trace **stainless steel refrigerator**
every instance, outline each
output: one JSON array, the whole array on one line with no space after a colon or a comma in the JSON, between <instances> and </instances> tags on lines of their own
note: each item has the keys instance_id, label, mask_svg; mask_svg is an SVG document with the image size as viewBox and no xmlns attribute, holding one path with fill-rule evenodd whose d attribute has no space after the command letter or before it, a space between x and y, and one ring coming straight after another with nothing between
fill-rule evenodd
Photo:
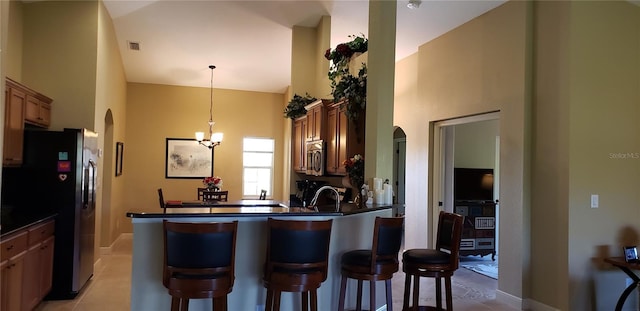
<instances>
[{"instance_id":1,"label":"stainless steel refrigerator","mask_svg":"<svg viewBox=\"0 0 640 311\"><path fill-rule=\"evenodd\" d=\"M8 183L13 190L2 193L11 204L22 209L37 211L47 210L57 213L55 225L53 284L47 299L67 299L74 298L86 284L93 274L95 227L95 215L98 148L97 134L87 129L66 129L62 131L45 131L37 130L25 131L23 165L8 172L4 176L3 184Z\"/></svg>"}]
</instances>

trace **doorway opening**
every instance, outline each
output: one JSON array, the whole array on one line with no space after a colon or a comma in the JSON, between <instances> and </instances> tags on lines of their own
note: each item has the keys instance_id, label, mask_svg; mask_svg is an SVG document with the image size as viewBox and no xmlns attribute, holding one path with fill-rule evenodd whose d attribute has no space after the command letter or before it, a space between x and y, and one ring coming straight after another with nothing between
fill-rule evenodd
<instances>
[{"instance_id":1,"label":"doorway opening","mask_svg":"<svg viewBox=\"0 0 640 311\"><path fill-rule=\"evenodd\" d=\"M406 162L406 134L400 127L394 128L393 139L393 175L392 177L394 181L393 188L394 197L393 202L399 206L404 206L405 202ZM395 212L396 216L405 215L404 207L399 207Z\"/></svg>"},{"instance_id":2,"label":"doorway opening","mask_svg":"<svg viewBox=\"0 0 640 311\"><path fill-rule=\"evenodd\" d=\"M461 249L460 266L495 279L498 278L499 213L499 136L499 112L485 114L440 121L433 124L434 143L433 182L432 219L438 219L437 215L441 210L458 213L465 217ZM435 234L437 224L432 225Z\"/></svg>"}]
</instances>

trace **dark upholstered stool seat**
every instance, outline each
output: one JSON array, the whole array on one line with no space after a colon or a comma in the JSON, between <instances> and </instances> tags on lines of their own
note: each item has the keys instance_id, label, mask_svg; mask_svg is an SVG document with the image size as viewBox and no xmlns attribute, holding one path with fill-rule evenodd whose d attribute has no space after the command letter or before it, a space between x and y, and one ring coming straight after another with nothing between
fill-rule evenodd
<instances>
[{"instance_id":1,"label":"dark upholstered stool seat","mask_svg":"<svg viewBox=\"0 0 640 311\"><path fill-rule=\"evenodd\" d=\"M163 220L164 258L163 285L167 288L172 298L172 311L188 311L189 299L212 298L213 311L227 311L227 296L232 290L235 277L234 273L235 251L238 222L218 223L180 223Z\"/></svg>"},{"instance_id":2,"label":"dark upholstered stool seat","mask_svg":"<svg viewBox=\"0 0 640 311\"><path fill-rule=\"evenodd\" d=\"M347 278L358 280L357 293L356 310L362 310L362 288L364 280L368 280L370 292L369 310L376 310L375 299L375 281L385 281L387 310L392 311L391 279L393 274L399 270L398 253L402 243L403 223L404 219L401 217L396 217L388 218L376 217L374 228L373 240L371 249L360 249L348 251L341 256L341 272L342 276L341 283L339 303L339 310L343 311L345 302Z\"/></svg>"},{"instance_id":3,"label":"dark upholstered stool seat","mask_svg":"<svg viewBox=\"0 0 640 311\"><path fill-rule=\"evenodd\" d=\"M419 277L431 277L435 278L436 284L436 306L437 310L442 310L442 290L441 279L444 278L447 310L452 310L451 278L454 272L458 267L458 255L459 251L463 217L453 213L448 213L441 211L439 217L436 245L435 249L414 249L406 250L403 254L403 270L406 274L403 304L403 311L420 310L430 309L419 305ZM411 307L409 303L411 296L413 297ZM413 290L411 290L411 283L413 279Z\"/></svg>"},{"instance_id":4,"label":"dark upholstered stool seat","mask_svg":"<svg viewBox=\"0 0 640 311\"><path fill-rule=\"evenodd\" d=\"M428 264L448 264L451 259L451 255L447 253L433 249L411 249L403 252L403 262L407 263Z\"/></svg>"},{"instance_id":5,"label":"dark upholstered stool seat","mask_svg":"<svg viewBox=\"0 0 640 311\"><path fill-rule=\"evenodd\" d=\"M302 310L308 310L310 305L312 311L317 311L317 290L327 278L329 245L330 240L332 220L320 221L308 221L280 220L269 218L268 223L269 228L267 240L267 247L263 281L264 285L267 289L266 304L265 311L275 311L280 309L280 292L301 292Z\"/></svg>"}]
</instances>

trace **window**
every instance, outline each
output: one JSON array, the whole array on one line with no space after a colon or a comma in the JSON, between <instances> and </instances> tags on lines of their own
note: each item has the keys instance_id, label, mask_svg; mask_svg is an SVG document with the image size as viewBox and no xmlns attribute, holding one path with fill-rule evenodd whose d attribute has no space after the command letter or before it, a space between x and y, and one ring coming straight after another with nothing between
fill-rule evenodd
<instances>
[{"instance_id":1,"label":"window","mask_svg":"<svg viewBox=\"0 0 640 311\"><path fill-rule=\"evenodd\" d=\"M273 192L272 184L274 164L274 140L267 138L243 138L243 198L259 198L260 192L263 189L267 190L267 196L270 197Z\"/></svg>"}]
</instances>

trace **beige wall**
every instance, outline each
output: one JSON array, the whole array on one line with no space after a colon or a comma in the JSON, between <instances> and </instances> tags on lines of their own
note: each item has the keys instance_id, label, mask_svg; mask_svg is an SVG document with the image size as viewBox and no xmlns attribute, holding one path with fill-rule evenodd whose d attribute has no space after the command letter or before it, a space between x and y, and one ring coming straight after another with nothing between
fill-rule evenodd
<instances>
[{"instance_id":1,"label":"beige wall","mask_svg":"<svg viewBox=\"0 0 640 311\"><path fill-rule=\"evenodd\" d=\"M114 173L115 161L115 141L125 142L126 118L126 79L113 24L104 5L101 3L99 8L98 31L98 37L95 113L96 130L99 134L99 145L103 146L104 154L99 165L99 175L101 179L97 200L98 206L96 213L96 228L97 240L96 244L105 247L111 246L121 232L121 227L124 222L130 222L125 217L125 212L123 200L124 196L126 175L122 175L116 178ZM110 124L106 124L105 119L110 119Z\"/></svg>"},{"instance_id":2,"label":"beige wall","mask_svg":"<svg viewBox=\"0 0 640 311\"><path fill-rule=\"evenodd\" d=\"M53 105L51 130L59 130L65 128L84 128L95 129L96 56L97 52L98 12L98 1L42 1L38 2L24 3L24 22L22 82L50 97L54 100Z\"/></svg>"},{"instance_id":3,"label":"beige wall","mask_svg":"<svg viewBox=\"0 0 640 311\"><path fill-rule=\"evenodd\" d=\"M594 270L591 260L600 245L609 246L612 255L620 255L620 235L623 227L640 232L639 184L640 168L640 129L636 120L640 119L640 27L639 8L624 1L603 2L509 2L420 47L419 52L397 63L394 120L407 134L407 170L406 242L408 247L423 245L429 233L423 224L432 221L425 203L432 199L423 189L429 189L429 122L500 110L500 189L501 215L500 250L500 269L498 298L516 303L523 297L523 305L535 310L589 310L592 306L590 279ZM599 193L601 208L589 209L589 195Z\"/></svg>"},{"instance_id":4,"label":"beige wall","mask_svg":"<svg viewBox=\"0 0 640 311\"><path fill-rule=\"evenodd\" d=\"M621 255L620 235L624 227L631 227L635 232L635 244L639 244L640 228L640 128L640 45L640 8L625 1L608 2L572 2L570 15L569 68L568 108L570 112L568 133L569 139L568 157L569 161L568 250L570 287L570 310L585 310L591 307L590 300L585 298L590 295L589 279L593 271L590 258L596 255L598 245L608 245L612 255ZM590 194L600 194L600 209L590 209Z\"/></svg>"},{"instance_id":5,"label":"beige wall","mask_svg":"<svg viewBox=\"0 0 640 311\"><path fill-rule=\"evenodd\" d=\"M496 138L499 134L499 122L496 120L491 120L464 124L455 125L454 166L464 168L494 168L496 156Z\"/></svg>"},{"instance_id":6,"label":"beige wall","mask_svg":"<svg viewBox=\"0 0 640 311\"><path fill-rule=\"evenodd\" d=\"M429 211L431 197L427 191L431 177L429 146L433 143L430 138L431 122L450 118L500 110L501 156L501 199L502 203L500 249L510 249L500 255L501 269L499 288L507 294L522 298L524 262L527 248L527 229L523 227L525 207L523 197L525 192L525 157L528 140L526 125L527 90L526 77L528 62L526 50L530 31L527 26L528 4L523 2L512 2L499 7L420 47L418 54L400 62L396 68L395 125L399 126L407 133L407 167L413 168L407 171L406 226L406 243L408 247L426 246L431 237L429 225L434 225L432 215ZM417 82L411 87L411 81Z\"/></svg>"},{"instance_id":7,"label":"beige wall","mask_svg":"<svg viewBox=\"0 0 640 311\"><path fill-rule=\"evenodd\" d=\"M157 190L162 187L165 199L196 199L196 188L202 186L201 179L165 179L165 138L194 138L194 131L207 131L209 99L209 88L183 87L147 84L129 83L127 88L125 165L124 170L126 188L124 197L125 211L159 212ZM229 200L238 200L242 198L242 138L247 137L263 137L275 139L274 199L281 200L282 191L284 146L282 135L284 131L283 110L284 95L281 94L215 89L213 118L215 122L214 130L225 133L222 145L215 148L214 165L214 174L223 178L225 190L229 190ZM130 222L127 222L126 232L131 232Z\"/></svg>"},{"instance_id":8,"label":"beige wall","mask_svg":"<svg viewBox=\"0 0 640 311\"><path fill-rule=\"evenodd\" d=\"M21 83L22 79L22 63L23 45L22 41L23 35L23 6L21 1L11 0L13 1L5 1L8 5L8 15L7 17L8 29L12 29L5 35L3 32L3 41L5 37L7 41L6 49L3 49L6 60L5 75Z\"/></svg>"}]
</instances>

